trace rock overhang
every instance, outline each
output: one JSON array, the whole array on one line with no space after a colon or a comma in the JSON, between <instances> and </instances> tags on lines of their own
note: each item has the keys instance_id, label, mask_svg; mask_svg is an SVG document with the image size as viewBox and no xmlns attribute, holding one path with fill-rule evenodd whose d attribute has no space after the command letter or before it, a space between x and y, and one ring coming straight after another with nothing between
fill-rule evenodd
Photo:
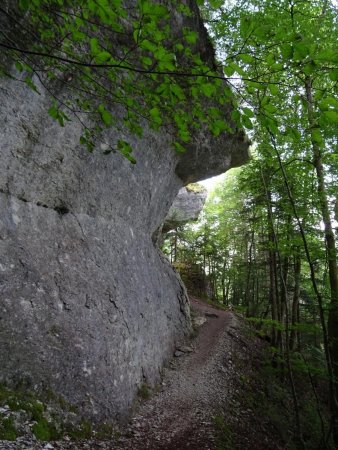
<instances>
[{"instance_id":1,"label":"rock overhang","mask_svg":"<svg viewBox=\"0 0 338 450\"><path fill-rule=\"evenodd\" d=\"M163 221L174 199L182 185L216 175L246 161L248 144L243 132L223 133L215 139L205 127L194 134L185 154L178 155L172 149L172 138L167 134L145 128L142 139L123 130L135 149L137 164L133 166L119 154L105 156L97 152L90 154L78 145L81 132L79 124L73 121L62 128L48 116L49 95L40 85L40 96L26 86L9 79L1 79L0 115L3 126L0 138L1 155L0 206L1 263L4 269L1 273L1 315L3 326L0 335L0 380L12 382L24 377L38 390L46 386L69 402L81 407L84 416L96 420L126 416L139 386L146 379L151 385L158 380L161 366L171 356L176 340L190 330L188 302L184 287L152 241L151 236ZM195 2L188 0L193 12L190 22L200 34L199 45L206 61L213 65L213 51L198 13ZM108 130L107 135L116 138L117 130ZM223 114L230 119L231 108L227 107Z\"/></svg>"},{"instance_id":2,"label":"rock overhang","mask_svg":"<svg viewBox=\"0 0 338 450\"><path fill-rule=\"evenodd\" d=\"M174 229L189 222L197 220L204 206L207 196L207 190L201 185L196 184L192 185L191 184L181 188L172 205L166 217L163 225L162 232L165 233L172 229Z\"/></svg>"}]
</instances>

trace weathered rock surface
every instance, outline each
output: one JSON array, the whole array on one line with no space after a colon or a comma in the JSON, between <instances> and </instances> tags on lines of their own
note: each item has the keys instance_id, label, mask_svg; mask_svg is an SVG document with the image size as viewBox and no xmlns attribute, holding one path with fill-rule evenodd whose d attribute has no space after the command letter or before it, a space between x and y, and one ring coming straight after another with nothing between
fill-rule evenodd
<instances>
[{"instance_id":1,"label":"weathered rock surface","mask_svg":"<svg viewBox=\"0 0 338 450\"><path fill-rule=\"evenodd\" d=\"M47 92L39 85L40 96L21 83L1 78L0 83L0 237L0 380L14 385L23 383L30 389L39 391L50 390L78 407L82 415L93 420L120 419L129 411L141 382L153 383L157 380L163 363L173 352L176 343L190 328L187 296L182 283L153 242L153 235L163 222L170 206L183 184L222 172L247 160L247 144L241 133L230 136L224 134L214 139L203 129L195 136L188 152L181 157L171 150L171 136L145 129L142 139L122 133L133 146L137 164L133 166L119 155L104 156L101 152L88 153L78 145L81 132L79 124L74 120L62 128L48 117L47 110L50 104Z\"/></svg>"},{"instance_id":2,"label":"weathered rock surface","mask_svg":"<svg viewBox=\"0 0 338 450\"><path fill-rule=\"evenodd\" d=\"M207 198L207 190L203 186L199 186L199 189L189 189L189 187L185 187L181 188L170 209L166 217L162 232L166 232L177 227L178 226L191 221L197 220Z\"/></svg>"}]
</instances>

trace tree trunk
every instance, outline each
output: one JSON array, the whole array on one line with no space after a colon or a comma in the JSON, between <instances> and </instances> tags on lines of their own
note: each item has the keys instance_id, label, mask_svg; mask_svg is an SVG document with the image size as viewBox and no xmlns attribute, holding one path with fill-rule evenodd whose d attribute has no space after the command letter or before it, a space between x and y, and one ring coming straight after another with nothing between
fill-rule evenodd
<instances>
[{"instance_id":1,"label":"tree trunk","mask_svg":"<svg viewBox=\"0 0 338 450\"><path fill-rule=\"evenodd\" d=\"M271 317L273 321L278 321L278 317L277 298L276 294L275 271L275 258L274 251L270 250L269 253L269 296L271 307ZM272 332L271 341L273 346L277 347L278 337L276 328L273 324L272 328Z\"/></svg>"},{"instance_id":2,"label":"tree trunk","mask_svg":"<svg viewBox=\"0 0 338 450\"><path fill-rule=\"evenodd\" d=\"M298 336L299 332L295 329L298 321L299 311L300 287L301 264L301 260L300 256L299 251L295 254L294 263L294 290L292 303L291 320L290 346L291 351L295 350L296 346L298 342Z\"/></svg>"},{"instance_id":3,"label":"tree trunk","mask_svg":"<svg viewBox=\"0 0 338 450\"><path fill-rule=\"evenodd\" d=\"M222 269L221 280L222 296L222 300L223 304L226 304L226 292L225 279L226 267L227 261L225 257L224 257Z\"/></svg>"},{"instance_id":4,"label":"tree trunk","mask_svg":"<svg viewBox=\"0 0 338 450\"><path fill-rule=\"evenodd\" d=\"M250 308L250 299L249 295L250 287L251 274L252 270L252 252L254 241L254 230L252 230L250 234L250 242L247 261L246 285L245 290L244 304L246 307L246 315L249 316ZM251 295L251 301L252 299L252 293Z\"/></svg>"},{"instance_id":5,"label":"tree trunk","mask_svg":"<svg viewBox=\"0 0 338 450\"><path fill-rule=\"evenodd\" d=\"M264 177L264 182L266 191L267 207L267 216L269 232L268 238L269 240L269 296L271 307L271 317L273 321L278 322L279 317L278 304L277 281L277 273L276 246L276 242L274 228L271 205L271 192L267 189ZM279 339L279 334L275 326L273 324L271 335L271 340L272 346L277 347Z\"/></svg>"}]
</instances>

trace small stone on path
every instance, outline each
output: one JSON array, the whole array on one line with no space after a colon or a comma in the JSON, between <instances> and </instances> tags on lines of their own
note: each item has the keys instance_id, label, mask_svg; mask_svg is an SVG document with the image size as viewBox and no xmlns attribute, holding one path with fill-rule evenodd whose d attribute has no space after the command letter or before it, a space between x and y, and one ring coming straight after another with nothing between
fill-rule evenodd
<instances>
[{"instance_id":1,"label":"small stone on path","mask_svg":"<svg viewBox=\"0 0 338 450\"><path fill-rule=\"evenodd\" d=\"M189 346L179 346L178 348L177 346L177 350L184 353L190 353L194 352L194 351L193 347Z\"/></svg>"},{"instance_id":2,"label":"small stone on path","mask_svg":"<svg viewBox=\"0 0 338 450\"><path fill-rule=\"evenodd\" d=\"M205 315L206 317L217 318L220 316L214 313L205 312Z\"/></svg>"},{"instance_id":3,"label":"small stone on path","mask_svg":"<svg viewBox=\"0 0 338 450\"><path fill-rule=\"evenodd\" d=\"M206 322L206 318L202 316L199 316L193 319L193 324L195 327L199 327L205 323Z\"/></svg>"}]
</instances>

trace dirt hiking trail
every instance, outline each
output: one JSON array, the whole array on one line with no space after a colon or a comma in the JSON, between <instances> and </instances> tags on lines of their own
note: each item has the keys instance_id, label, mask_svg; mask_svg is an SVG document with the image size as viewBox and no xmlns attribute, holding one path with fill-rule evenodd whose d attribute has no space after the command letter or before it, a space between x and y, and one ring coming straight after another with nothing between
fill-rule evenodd
<instances>
[{"instance_id":1,"label":"dirt hiking trail","mask_svg":"<svg viewBox=\"0 0 338 450\"><path fill-rule=\"evenodd\" d=\"M253 383L257 369L261 366L264 343L246 332L244 323L232 312L218 309L194 297L190 297L193 321L197 330L197 337L178 345L172 360L164 370L162 381L149 397L140 401L128 425L123 427L109 439L87 439L76 441L66 437L62 440L45 443L28 436L19 438L15 442L5 441L0 442L0 450L236 450L278 450L287 448L276 441L276 430L271 425L270 420L257 413L256 407L248 402L253 392L264 391L264 383L260 380Z\"/></svg>"},{"instance_id":2,"label":"dirt hiking trail","mask_svg":"<svg viewBox=\"0 0 338 450\"><path fill-rule=\"evenodd\" d=\"M228 337L227 333L235 321L232 313L213 308L195 298L191 298L191 305L194 311L195 321L202 318L207 319L200 327L199 334L190 347L181 346L183 351L176 351L177 356L165 372L161 391L143 404L138 413L132 420L132 425L129 431L131 438L122 438L123 449L150 449L177 450L194 449L205 450L213 448L214 435L212 417L221 413L227 403L229 392L229 381L225 376L226 366L232 363L227 354L226 347Z\"/></svg>"}]
</instances>

